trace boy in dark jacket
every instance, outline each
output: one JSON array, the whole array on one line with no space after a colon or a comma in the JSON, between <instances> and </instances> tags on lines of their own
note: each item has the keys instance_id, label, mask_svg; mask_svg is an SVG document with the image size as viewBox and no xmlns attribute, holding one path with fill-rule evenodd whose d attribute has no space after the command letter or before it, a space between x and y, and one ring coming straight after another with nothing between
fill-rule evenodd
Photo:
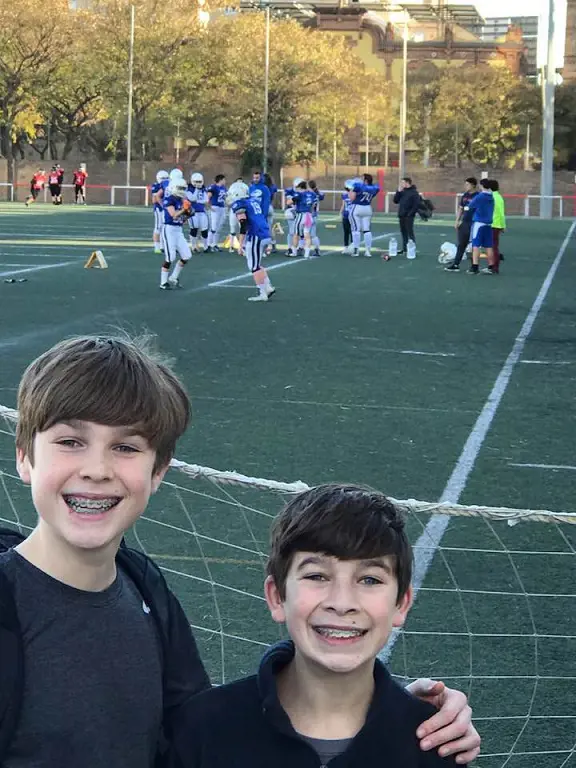
<instances>
[{"instance_id":1,"label":"boy in dark jacket","mask_svg":"<svg viewBox=\"0 0 576 768\"><path fill-rule=\"evenodd\" d=\"M378 658L393 628L402 626L412 601L412 552L400 513L384 495L356 486L324 485L297 494L274 522L265 595L273 620L286 624L291 640L279 643L266 653L256 675L199 695L180 713L184 718L175 738L173 765L178 768L295 768L320 768L330 763L330 768L353 768L383 765L426 768L454 765L454 758L443 758L435 751L421 751L417 736L418 727L435 711L431 705L417 699L395 682Z\"/></svg>"},{"instance_id":2,"label":"boy in dark jacket","mask_svg":"<svg viewBox=\"0 0 576 768\"><path fill-rule=\"evenodd\" d=\"M190 417L189 401L183 386L170 369L142 342L110 337L82 337L61 342L34 361L23 375L18 394L19 419L16 434L17 468L22 480L30 486L39 521L27 539L0 555L0 761L2 768L29 766L36 768L153 768L172 732L174 715L186 700L210 686L187 619L156 566L144 556L120 546L124 532L143 514L151 494L157 490Z\"/></svg>"},{"instance_id":3,"label":"boy in dark jacket","mask_svg":"<svg viewBox=\"0 0 576 768\"><path fill-rule=\"evenodd\" d=\"M398 211L398 215L402 238L403 243L403 247L399 254L403 254L407 251L408 241L411 240L415 243L414 223L415 217L421 204L421 199L420 194L410 177L404 177L394 197L393 202L399 206Z\"/></svg>"}]
</instances>

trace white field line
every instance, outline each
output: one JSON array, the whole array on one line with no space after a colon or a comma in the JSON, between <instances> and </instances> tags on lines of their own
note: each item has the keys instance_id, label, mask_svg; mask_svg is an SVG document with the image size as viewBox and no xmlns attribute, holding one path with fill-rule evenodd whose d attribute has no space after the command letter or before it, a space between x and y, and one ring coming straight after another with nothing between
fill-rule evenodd
<instances>
[{"instance_id":1,"label":"white field line","mask_svg":"<svg viewBox=\"0 0 576 768\"><path fill-rule=\"evenodd\" d=\"M515 367L522 355L527 340L545 300L576 226L574 220L549 270L508 356L478 417L468 437L439 501L443 502L458 503L473 469L485 439L508 386ZM415 545L415 553L413 582L415 596L421 587L450 520L450 515L433 515ZM396 630L391 635L387 645L379 655L385 660L389 659L399 634Z\"/></svg>"},{"instance_id":2,"label":"white field line","mask_svg":"<svg viewBox=\"0 0 576 768\"><path fill-rule=\"evenodd\" d=\"M245 272L239 275L210 283L206 287L210 288L215 287L225 286L229 284L252 276L252 272ZM294 264L303 262L308 260L301 258L292 258L286 261L269 266L263 265L267 272L290 266ZM325 251L320 258L320 262L323 257L340 252L341 248ZM373 241L381 240L396 233L384 233L373 238ZM190 289L190 292L204 289ZM314 259L310 261L318 261L318 259Z\"/></svg>"},{"instance_id":3,"label":"white field line","mask_svg":"<svg viewBox=\"0 0 576 768\"><path fill-rule=\"evenodd\" d=\"M520 468L531 468L551 470L557 470L576 471L576 466L566 465L543 464L533 463L508 463L508 466Z\"/></svg>"},{"instance_id":4,"label":"white field line","mask_svg":"<svg viewBox=\"0 0 576 768\"><path fill-rule=\"evenodd\" d=\"M16 275L40 271L43 270L58 268L68 266L75 262L70 261L63 262L59 262L54 264L40 265L34 266L18 269L8 271L0 272L0 278L8 277Z\"/></svg>"}]
</instances>

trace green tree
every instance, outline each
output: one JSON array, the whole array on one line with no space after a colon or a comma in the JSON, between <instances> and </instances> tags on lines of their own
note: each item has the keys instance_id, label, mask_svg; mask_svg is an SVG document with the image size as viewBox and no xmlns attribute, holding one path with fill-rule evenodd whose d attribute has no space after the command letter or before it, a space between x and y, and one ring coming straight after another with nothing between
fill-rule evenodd
<instances>
[{"instance_id":1,"label":"green tree","mask_svg":"<svg viewBox=\"0 0 576 768\"><path fill-rule=\"evenodd\" d=\"M40 105L42 93L51 85L68 38L70 16L66 0L45 0L42 10L31 0L20 0L16 3L4 2L0 4L0 150L7 163L7 177L9 182L14 182L14 159L23 138L33 138L36 131L35 126L45 120Z\"/></svg>"},{"instance_id":2,"label":"green tree","mask_svg":"<svg viewBox=\"0 0 576 768\"><path fill-rule=\"evenodd\" d=\"M437 159L444 161L453 153L457 126L460 153L479 166L495 168L514 164L523 151L522 140L527 125L538 120L539 112L539 96L537 87L517 77L504 68L487 66L463 70L450 69L442 76L432 112L431 146Z\"/></svg>"}]
</instances>

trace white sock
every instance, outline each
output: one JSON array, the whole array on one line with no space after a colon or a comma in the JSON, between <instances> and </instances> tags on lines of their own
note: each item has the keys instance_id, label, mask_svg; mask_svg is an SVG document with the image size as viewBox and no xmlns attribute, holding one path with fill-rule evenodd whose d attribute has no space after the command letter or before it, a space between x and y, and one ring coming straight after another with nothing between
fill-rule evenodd
<instances>
[{"instance_id":1,"label":"white sock","mask_svg":"<svg viewBox=\"0 0 576 768\"><path fill-rule=\"evenodd\" d=\"M371 250L373 238L373 236L371 232L365 232L364 235L364 242L366 250Z\"/></svg>"},{"instance_id":2,"label":"white sock","mask_svg":"<svg viewBox=\"0 0 576 768\"><path fill-rule=\"evenodd\" d=\"M352 233L353 246L355 250L358 250L360 246L361 234L361 233L356 231Z\"/></svg>"},{"instance_id":3,"label":"white sock","mask_svg":"<svg viewBox=\"0 0 576 768\"><path fill-rule=\"evenodd\" d=\"M287 239L287 246L288 250L292 250L293 246L293 235L292 235L289 233L288 232Z\"/></svg>"},{"instance_id":4,"label":"white sock","mask_svg":"<svg viewBox=\"0 0 576 768\"><path fill-rule=\"evenodd\" d=\"M192 249L195 250L197 246L197 242L198 238L196 237L190 236L190 244Z\"/></svg>"},{"instance_id":5,"label":"white sock","mask_svg":"<svg viewBox=\"0 0 576 768\"><path fill-rule=\"evenodd\" d=\"M207 248L208 244L208 239L206 238L202 238L202 242L204 250Z\"/></svg>"},{"instance_id":6,"label":"white sock","mask_svg":"<svg viewBox=\"0 0 576 768\"><path fill-rule=\"evenodd\" d=\"M165 285L168 281L169 274L169 270L162 268L161 271L161 278L160 285Z\"/></svg>"},{"instance_id":7,"label":"white sock","mask_svg":"<svg viewBox=\"0 0 576 768\"><path fill-rule=\"evenodd\" d=\"M309 258L310 254L310 249L309 247L305 247L304 252L304 258Z\"/></svg>"},{"instance_id":8,"label":"white sock","mask_svg":"<svg viewBox=\"0 0 576 768\"><path fill-rule=\"evenodd\" d=\"M184 266L180 260L178 260L171 273L170 278L171 281L175 281L178 279L181 272Z\"/></svg>"},{"instance_id":9,"label":"white sock","mask_svg":"<svg viewBox=\"0 0 576 768\"><path fill-rule=\"evenodd\" d=\"M316 236L312 238L312 244L316 250L320 248L320 241L318 237Z\"/></svg>"}]
</instances>

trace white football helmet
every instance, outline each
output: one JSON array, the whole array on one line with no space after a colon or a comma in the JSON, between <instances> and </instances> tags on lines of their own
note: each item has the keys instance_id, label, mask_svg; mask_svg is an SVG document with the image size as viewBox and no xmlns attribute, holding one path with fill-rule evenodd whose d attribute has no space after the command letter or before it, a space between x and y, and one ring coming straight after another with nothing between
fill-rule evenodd
<instances>
[{"instance_id":1,"label":"white football helmet","mask_svg":"<svg viewBox=\"0 0 576 768\"><path fill-rule=\"evenodd\" d=\"M344 188L347 190L352 190L355 182L354 179L347 179L344 184Z\"/></svg>"},{"instance_id":2,"label":"white football helmet","mask_svg":"<svg viewBox=\"0 0 576 768\"><path fill-rule=\"evenodd\" d=\"M352 189L356 184L362 184L363 182L364 181L360 178L357 177L351 180L352 185Z\"/></svg>"},{"instance_id":3,"label":"white football helmet","mask_svg":"<svg viewBox=\"0 0 576 768\"><path fill-rule=\"evenodd\" d=\"M444 265L449 264L453 262L456 256L457 251L457 247L455 244L448 242L444 242L440 248L440 252L438 258L438 263Z\"/></svg>"},{"instance_id":4,"label":"white football helmet","mask_svg":"<svg viewBox=\"0 0 576 768\"><path fill-rule=\"evenodd\" d=\"M183 181L184 177L182 172L179 168L175 168L170 171L169 176L170 182L172 182L177 181L182 179Z\"/></svg>"},{"instance_id":5,"label":"white football helmet","mask_svg":"<svg viewBox=\"0 0 576 768\"><path fill-rule=\"evenodd\" d=\"M240 181L236 181L229 188L226 200L229 206L233 204L233 203L238 201L249 197L249 188L244 182Z\"/></svg>"},{"instance_id":6,"label":"white football helmet","mask_svg":"<svg viewBox=\"0 0 576 768\"><path fill-rule=\"evenodd\" d=\"M165 170L159 170L156 175L156 179L157 183L160 183L164 180L169 179L169 175L167 171Z\"/></svg>"},{"instance_id":7,"label":"white football helmet","mask_svg":"<svg viewBox=\"0 0 576 768\"><path fill-rule=\"evenodd\" d=\"M204 181L203 176L200 172L196 172L191 174L190 181L193 187L200 188L204 187Z\"/></svg>"},{"instance_id":8,"label":"white football helmet","mask_svg":"<svg viewBox=\"0 0 576 768\"><path fill-rule=\"evenodd\" d=\"M295 188L305 181L306 180L300 177L296 177L293 181L293 188Z\"/></svg>"},{"instance_id":9,"label":"white football helmet","mask_svg":"<svg viewBox=\"0 0 576 768\"><path fill-rule=\"evenodd\" d=\"M187 185L184 178L171 181L168 187L167 192L168 196L172 196L180 198L185 198L187 191Z\"/></svg>"}]
</instances>

